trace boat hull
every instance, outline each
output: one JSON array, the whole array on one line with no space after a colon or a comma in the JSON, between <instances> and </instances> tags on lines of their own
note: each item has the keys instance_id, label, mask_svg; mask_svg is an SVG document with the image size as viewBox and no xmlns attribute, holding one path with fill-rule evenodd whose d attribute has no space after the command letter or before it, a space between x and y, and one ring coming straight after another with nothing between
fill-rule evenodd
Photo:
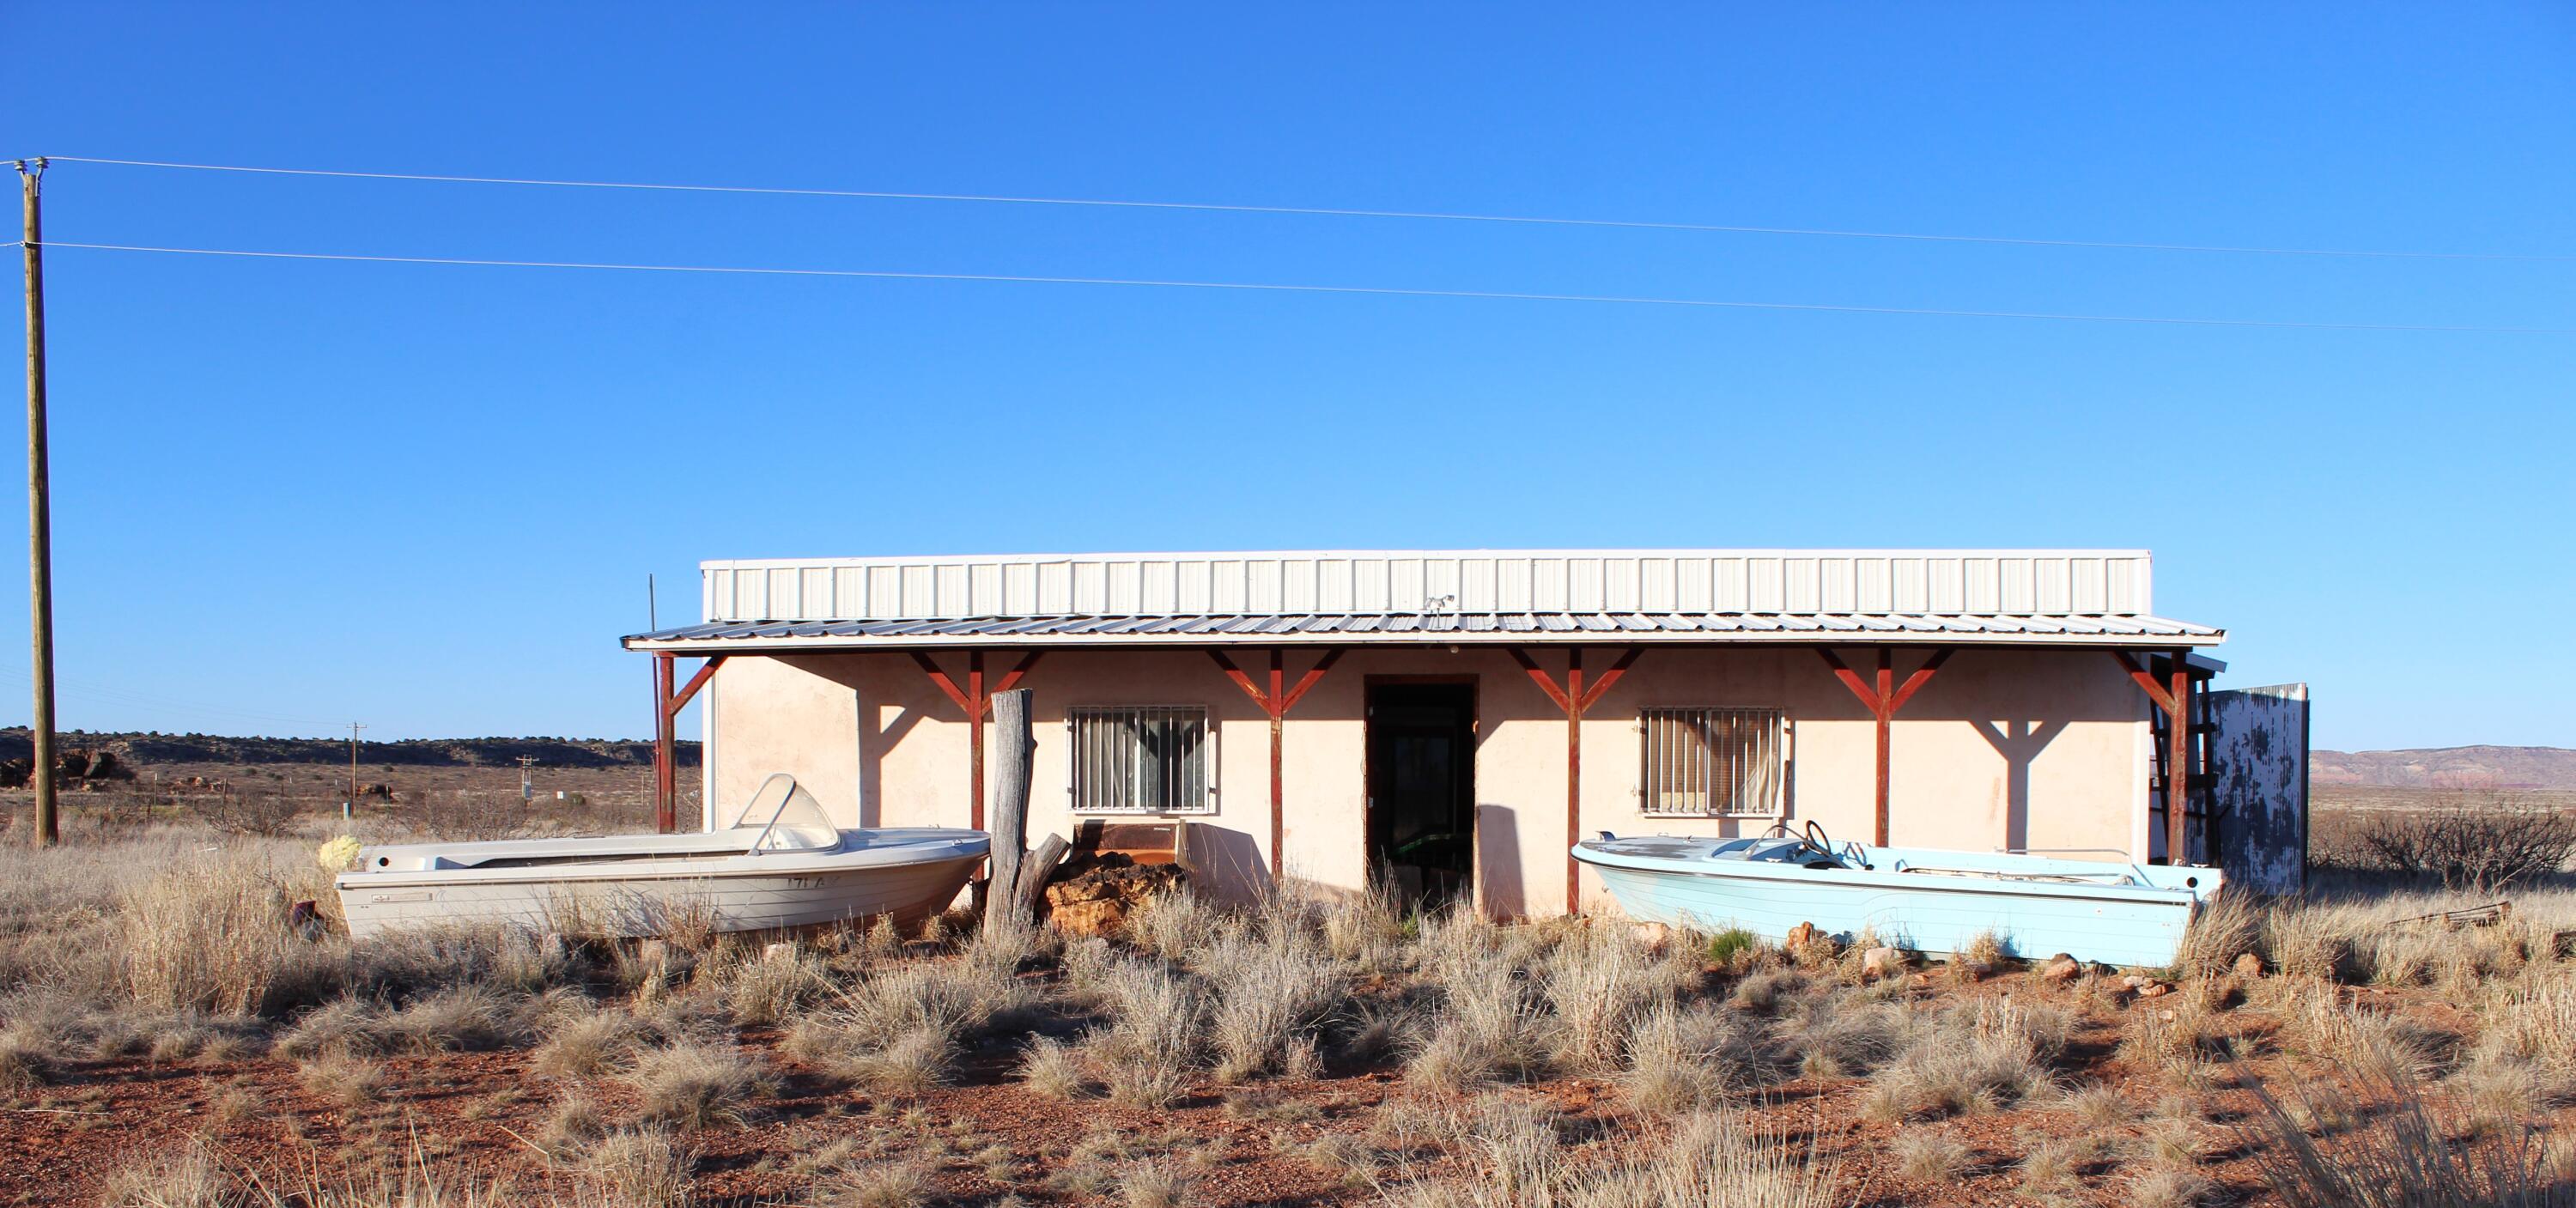
<instances>
[{"instance_id":1,"label":"boat hull","mask_svg":"<svg viewBox=\"0 0 2576 1208\"><path fill-rule=\"evenodd\" d=\"M2060 953L2113 966L2163 967L2173 963L2199 901L2218 886L2216 870L2192 870L2190 886L2021 883L2002 878L1971 879L1893 871L1890 862L1870 870L1754 864L1720 859L1614 859L1586 844L1574 854L1594 867L1629 917L1711 932L1737 928L1777 943L1802 922L1845 942L1868 933L1881 943L1930 954L1954 954L1991 932L2009 955L2031 959Z\"/></svg>"},{"instance_id":2,"label":"boat hull","mask_svg":"<svg viewBox=\"0 0 2576 1208\"><path fill-rule=\"evenodd\" d=\"M973 838L809 855L744 855L502 868L435 868L343 874L335 881L350 934L361 939L393 931L501 925L608 938L641 938L689 928L728 932L779 930L892 917L907 928L952 903L989 850L984 835L958 831Z\"/></svg>"}]
</instances>

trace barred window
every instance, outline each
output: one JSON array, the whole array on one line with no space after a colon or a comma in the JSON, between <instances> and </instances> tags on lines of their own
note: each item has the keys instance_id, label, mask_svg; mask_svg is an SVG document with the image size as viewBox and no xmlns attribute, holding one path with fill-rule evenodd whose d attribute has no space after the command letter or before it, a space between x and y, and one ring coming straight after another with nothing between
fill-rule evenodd
<instances>
[{"instance_id":1,"label":"barred window","mask_svg":"<svg viewBox=\"0 0 2576 1208\"><path fill-rule=\"evenodd\" d=\"M1650 708L1642 710L1643 755L1642 810L1649 815L1723 816L1776 816L1782 811L1785 722L1780 710L1736 708Z\"/></svg>"},{"instance_id":2,"label":"barred window","mask_svg":"<svg viewBox=\"0 0 2576 1208\"><path fill-rule=\"evenodd\" d=\"M1201 813L1213 810L1207 765L1207 749L1210 738L1207 710L1199 706L1075 708L1071 714L1073 806L1077 811L1103 813Z\"/></svg>"}]
</instances>

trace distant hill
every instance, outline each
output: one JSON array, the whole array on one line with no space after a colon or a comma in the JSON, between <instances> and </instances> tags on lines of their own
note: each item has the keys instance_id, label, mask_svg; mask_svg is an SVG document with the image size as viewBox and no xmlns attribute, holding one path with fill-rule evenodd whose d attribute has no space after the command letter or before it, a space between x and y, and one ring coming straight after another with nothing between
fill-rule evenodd
<instances>
[{"instance_id":1,"label":"distant hill","mask_svg":"<svg viewBox=\"0 0 2576 1208\"><path fill-rule=\"evenodd\" d=\"M2576 790L2576 750L2551 747L2484 746L2356 752L2317 750L2311 753L2311 784L2367 787Z\"/></svg>"},{"instance_id":2,"label":"distant hill","mask_svg":"<svg viewBox=\"0 0 2576 1208\"><path fill-rule=\"evenodd\" d=\"M405 767L479 767L512 765L522 755L533 756L540 766L554 768L650 767L654 748L648 741L529 737L360 741L357 755L363 764ZM58 738L59 747L109 751L132 769L172 764L344 764L351 754L346 740L239 737L193 734L131 733L64 731ZM25 727L0 728L0 760L27 759L33 751L30 733ZM698 763L698 742L680 741L675 752L682 767Z\"/></svg>"}]
</instances>

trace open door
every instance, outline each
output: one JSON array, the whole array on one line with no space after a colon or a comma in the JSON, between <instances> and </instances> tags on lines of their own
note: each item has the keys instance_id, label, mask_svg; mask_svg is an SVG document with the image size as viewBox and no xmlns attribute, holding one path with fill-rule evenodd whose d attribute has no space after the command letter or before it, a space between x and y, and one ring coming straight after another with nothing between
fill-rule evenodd
<instances>
[{"instance_id":1,"label":"open door","mask_svg":"<svg viewBox=\"0 0 2576 1208\"><path fill-rule=\"evenodd\" d=\"M1474 688L1472 684L1371 684L1367 693L1368 857L1375 875L1386 877L1403 902L1429 911L1466 898L1471 893L1474 862Z\"/></svg>"}]
</instances>

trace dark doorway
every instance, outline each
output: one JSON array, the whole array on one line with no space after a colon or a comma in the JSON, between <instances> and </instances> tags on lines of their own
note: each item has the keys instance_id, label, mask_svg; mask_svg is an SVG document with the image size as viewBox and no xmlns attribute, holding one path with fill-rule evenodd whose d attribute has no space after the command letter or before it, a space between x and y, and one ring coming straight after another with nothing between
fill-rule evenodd
<instances>
[{"instance_id":1,"label":"dark doorway","mask_svg":"<svg viewBox=\"0 0 2576 1208\"><path fill-rule=\"evenodd\" d=\"M1474 854L1474 685L1462 683L1372 683L1367 694L1368 856L1372 867L1406 903L1428 909L1464 899L1471 892Z\"/></svg>"}]
</instances>

